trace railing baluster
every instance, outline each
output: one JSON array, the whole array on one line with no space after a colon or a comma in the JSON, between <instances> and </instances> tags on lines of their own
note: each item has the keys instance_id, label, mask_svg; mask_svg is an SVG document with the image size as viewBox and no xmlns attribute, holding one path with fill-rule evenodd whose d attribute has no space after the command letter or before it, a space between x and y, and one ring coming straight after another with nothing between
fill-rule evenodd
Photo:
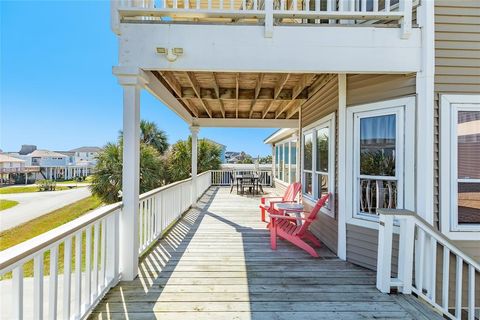
<instances>
[{"instance_id":1,"label":"railing baluster","mask_svg":"<svg viewBox=\"0 0 480 320\"><path fill-rule=\"evenodd\" d=\"M420 291L418 292L423 292L423 281L424 261L425 257L424 256L424 249L425 235L424 231L420 228L418 228L418 236L416 250L416 261L415 278L415 282L416 288Z\"/></svg>"},{"instance_id":2,"label":"railing baluster","mask_svg":"<svg viewBox=\"0 0 480 320\"><path fill-rule=\"evenodd\" d=\"M81 308L81 302L82 268L82 233L81 231L76 234L75 239L75 285L74 314L76 318L80 318Z\"/></svg>"},{"instance_id":3,"label":"railing baluster","mask_svg":"<svg viewBox=\"0 0 480 320\"><path fill-rule=\"evenodd\" d=\"M48 299L49 307L49 320L53 320L57 319L57 314L58 282L58 245L56 245L50 249L50 265L49 272L50 270L49 287L49 301Z\"/></svg>"},{"instance_id":4,"label":"railing baluster","mask_svg":"<svg viewBox=\"0 0 480 320\"><path fill-rule=\"evenodd\" d=\"M100 280L99 286L101 292L105 287L106 283L105 279L106 257L106 220L102 219L101 224L101 228L100 255L100 269L99 282Z\"/></svg>"},{"instance_id":5,"label":"railing baluster","mask_svg":"<svg viewBox=\"0 0 480 320\"><path fill-rule=\"evenodd\" d=\"M377 289L384 293L390 293L391 284L391 264L392 246L393 224L393 216L387 215L381 215L379 219L378 247L377 260Z\"/></svg>"},{"instance_id":6,"label":"railing baluster","mask_svg":"<svg viewBox=\"0 0 480 320\"><path fill-rule=\"evenodd\" d=\"M385 0L385 6L384 11L386 12L390 12L390 6L391 8L390 1L391 0Z\"/></svg>"},{"instance_id":7,"label":"railing baluster","mask_svg":"<svg viewBox=\"0 0 480 320\"><path fill-rule=\"evenodd\" d=\"M71 292L71 276L72 244L72 238L70 237L65 240L64 245L64 271L63 304L63 319L70 319Z\"/></svg>"},{"instance_id":8,"label":"railing baluster","mask_svg":"<svg viewBox=\"0 0 480 320\"><path fill-rule=\"evenodd\" d=\"M13 269L12 274L12 292L13 290L12 299L13 297L12 305L14 306L13 319L23 319L23 264Z\"/></svg>"},{"instance_id":9,"label":"railing baluster","mask_svg":"<svg viewBox=\"0 0 480 320\"><path fill-rule=\"evenodd\" d=\"M220 0L220 2L219 6L220 10L223 10L224 6L224 0ZM258 0L254 0L256 1Z\"/></svg>"},{"instance_id":10,"label":"railing baluster","mask_svg":"<svg viewBox=\"0 0 480 320\"><path fill-rule=\"evenodd\" d=\"M144 205L144 201L142 199L139 204L139 245L140 249L143 249L143 244L144 242L143 237L144 239L143 233L144 235L143 231L144 227L143 228L144 222L143 209Z\"/></svg>"},{"instance_id":11,"label":"railing baluster","mask_svg":"<svg viewBox=\"0 0 480 320\"><path fill-rule=\"evenodd\" d=\"M34 319L43 319L43 260L44 262L43 255L43 251L35 256L34 261L34 296L33 294L34 300Z\"/></svg>"},{"instance_id":12,"label":"railing baluster","mask_svg":"<svg viewBox=\"0 0 480 320\"><path fill-rule=\"evenodd\" d=\"M94 254L93 259L93 277L92 288L93 290L92 295L92 299L97 296L98 292L98 265L99 247L99 243L100 225L97 221L94 226L94 236L93 243L94 247L93 250Z\"/></svg>"},{"instance_id":13,"label":"railing baluster","mask_svg":"<svg viewBox=\"0 0 480 320\"><path fill-rule=\"evenodd\" d=\"M362 12L366 12L367 10L367 0L361 0L361 10Z\"/></svg>"},{"instance_id":14,"label":"railing baluster","mask_svg":"<svg viewBox=\"0 0 480 320\"><path fill-rule=\"evenodd\" d=\"M230 10L234 10L234 0L230 0Z\"/></svg>"},{"instance_id":15,"label":"railing baluster","mask_svg":"<svg viewBox=\"0 0 480 320\"><path fill-rule=\"evenodd\" d=\"M258 10L258 0L254 0L253 3L253 8L254 10ZM221 3L223 9L223 0L221 0Z\"/></svg>"},{"instance_id":16,"label":"railing baluster","mask_svg":"<svg viewBox=\"0 0 480 320\"><path fill-rule=\"evenodd\" d=\"M413 220L410 216L400 220L399 251L398 273L398 277L403 283L402 294L411 294L413 266L414 239L412 235L415 231L415 225Z\"/></svg>"},{"instance_id":17,"label":"railing baluster","mask_svg":"<svg viewBox=\"0 0 480 320\"><path fill-rule=\"evenodd\" d=\"M378 12L379 10L379 1L377 0L373 0L373 10L374 12Z\"/></svg>"},{"instance_id":18,"label":"railing baluster","mask_svg":"<svg viewBox=\"0 0 480 320\"><path fill-rule=\"evenodd\" d=\"M212 0L208 0L208 9L211 10L212 8Z\"/></svg>"},{"instance_id":19,"label":"railing baluster","mask_svg":"<svg viewBox=\"0 0 480 320\"><path fill-rule=\"evenodd\" d=\"M189 9L190 3L189 5L189 0L184 0L184 7L185 9Z\"/></svg>"},{"instance_id":20,"label":"railing baluster","mask_svg":"<svg viewBox=\"0 0 480 320\"><path fill-rule=\"evenodd\" d=\"M434 302L435 302L436 296L436 274L437 246L437 242L431 235L430 240L430 249L431 253L430 258L431 262L430 263L431 268L430 269L429 290L428 295L430 299Z\"/></svg>"},{"instance_id":21,"label":"railing baluster","mask_svg":"<svg viewBox=\"0 0 480 320\"><path fill-rule=\"evenodd\" d=\"M469 265L468 272L468 320L475 320L475 268L471 265Z\"/></svg>"},{"instance_id":22,"label":"railing baluster","mask_svg":"<svg viewBox=\"0 0 480 320\"><path fill-rule=\"evenodd\" d=\"M456 258L456 279L455 300L455 316L457 319L461 319L462 305L462 281L463 263L463 259L457 255Z\"/></svg>"},{"instance_id":23,"label":"railing baluster","mask_svg":"<svg viewBox=\"0 0 480 320\"><path fill-rule=\"evenodd\" d=\"M91 301L91 246L92 230L90 226L86 228L86 232L85 257L85 291L84 295L85 303L85 309L90 305Z\"/></svg>"},{"instance_id":24,"label":"railing baluster","mask_svg":"<svg viewBox=\"0 0 480 320\"><path fill-rule=\"evenodd\" d=\"M448 312L449 306L449 276L450 268L449 270L450 260L450 250L446 247L444 245L443 250L443 264L442 285L442 305L444 309Z\"/></svg>"}]
</instances>

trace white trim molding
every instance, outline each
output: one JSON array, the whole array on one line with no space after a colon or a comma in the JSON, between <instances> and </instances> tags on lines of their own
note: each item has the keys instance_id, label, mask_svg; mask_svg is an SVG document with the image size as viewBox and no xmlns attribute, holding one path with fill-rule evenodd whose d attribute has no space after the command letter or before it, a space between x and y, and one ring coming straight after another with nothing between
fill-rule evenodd
<instances>
[{"instance_id":1,"label":"white trim molding","mask_svg":"<svg viewBox=\"0 0 480 320\"><path fill-rule=\"evenodd\" d=\"M301 146L301 152L304 156L304 136L308 134L312 134L312 169L308 171L312 176L312 195L307 194L303 189L302 192L303 199L306 201L313 206L318 198L319 190L317 175L326 175L328 178L328 192L332 192L332 197L330 198L328 207L322 207L321 212L335 219L335 160L336 162L335 155L335 111L319 120L303 128L301 136L302 141ZM317 132L323 129L328 129L328 172L317 171ZM302 181L304 181L303 176L305 172L304 157L301 158L301 171Z\"/></svg>"},{"instance_id":2,"label":"white trim molding","mask_svg":"<svg viewBox=\"0 0 480 320\"><path fill-rule=\"evenodd\" d=\"M371 214L359 214L358 209L359 200L358 197L358 182L357 180L360 176L358 154L360 150L357 141L359 137L359 118L383 115L395 115L396 121L396 157L395 162L396 166L394 179L397 183L397 208L415 210L415 169L414 165L415 143L414 137L415 127L415 97L401 98L356 106L348 108L346 112L346 146L347 150L353 150L353 154L346 158L346 193L345 204L347 223L374 229L378 229L378 216ZM372 177L382 179L387 177Z\"/></svg>"},{"instance_id":3,"label":"white trim molding","mask_svg":"<svg viewBox=\"0 0 480 320\"><path fill-rule=\"evenodd\" d=\"M480 240L480 225L473 225L463 226L458 224L458 211L457 207L458 203L457 196L457 152L456 129L458 111L476 110L480 110L480 95L441 95L440 98L440 196L440 226L441 232L453 240Z\"/></svg>"},{"instance_id":4,"label":"white trim molding","mask_svg":"<svg viewBox=\"0 0 480 320\"><path fill-rule=\"evenodd\" d=\"M338 77L338 130L338 209L337 219L338 223L338 241L337 254L340 259L346 260L346 217L347 213L346 208L346 158L347 154L346 147L346 96L347 87L346 74L339 74Z\"/></svg>"}]
</instances>

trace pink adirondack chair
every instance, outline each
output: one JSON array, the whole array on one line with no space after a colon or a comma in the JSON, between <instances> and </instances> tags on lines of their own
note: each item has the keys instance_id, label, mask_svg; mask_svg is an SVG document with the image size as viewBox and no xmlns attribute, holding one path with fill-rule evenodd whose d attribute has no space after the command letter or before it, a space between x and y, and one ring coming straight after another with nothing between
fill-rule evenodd
<instances>
[{"instance_id":1,"label":"pink adirondack chair","mask_svg":"<svg viewBox=\"0 0 480 320\"><path fill-rule=\"evenodd\" d=\"M295 202L295 198L296 198L301 189L301 184L297 182L290 184L287 188L283 197L262 197L260 206L261 214L261 220L265 223L265 215L266 211L272 214L276 214L280 213L273 207L277 203ZM268 199L268 204L266 203Z\"/></svg>"},{"instance_id":2,"label":"pink adirondack chair","mask_svg":"<svg viewBox=\"0 0 480 320\"><path fill-rule=\"evenodd\" d=\"M319 257L314 248L304 241L308 240L318 247L321 247L321 243L308 229L311 224L315 219L321 208L329 198L330 194L327 194L318 200L315 206L310 213L305 213L306 218L302 218L285 215L270 214L271 221L269 225L270 232L271 248L276 251L277 243L277 236L286 240L306 251L314 257ZM298 226L296 222L300 219L304 221L302 225Z\"/></svg>"}]
</instances>

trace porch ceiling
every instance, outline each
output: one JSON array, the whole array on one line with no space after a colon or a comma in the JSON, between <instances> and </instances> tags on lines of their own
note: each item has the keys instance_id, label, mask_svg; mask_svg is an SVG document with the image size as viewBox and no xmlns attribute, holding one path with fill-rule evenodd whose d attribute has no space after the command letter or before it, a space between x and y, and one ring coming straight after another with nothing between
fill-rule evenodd
<instances>
[{"instance_id":1,"label":"porch ceiling","mask_svg":"<svg viewBox=\"0 0 480 320\"><path fill-rule=\"evenodd\" d=\"M151 71L177 100L194 118L239 119L298 119L300 107L322 83L328 75L285 73L245 73L211 72L158 71L157 71Z\"/></svg>"}]
</instances>

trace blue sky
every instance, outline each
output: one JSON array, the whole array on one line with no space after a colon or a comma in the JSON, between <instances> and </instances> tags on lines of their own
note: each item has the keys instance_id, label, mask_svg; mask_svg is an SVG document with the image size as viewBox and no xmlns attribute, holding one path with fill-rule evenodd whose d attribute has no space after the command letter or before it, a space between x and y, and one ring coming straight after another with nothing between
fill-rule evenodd
<instances>
[{"instance_id":1,"label":"blue sky","mask_svg":"<svg viewBox=\"0 0 480 320\"><path fill-rule=\"evenodd\" d=\"M5 151L19 151L21 144L36 144L39 148L62 150L88 145L103 145L107 142L115 140L122 125L122 91L111 71L112 66L117 64L117 38L109 29L109 1L0 1L1 28L0 103L0 148ZM207 137L226 145L228 150L245 151L254 156L271 154L271 148L263 144L263 139L272 133L275 129L226 129L206 128L201 130L200 137ZM167 134L171 143L189 136L188 126L175 114L145 91L142 95L141 112L142 118L156 122Z\"/></svg>"}]
</instances>

